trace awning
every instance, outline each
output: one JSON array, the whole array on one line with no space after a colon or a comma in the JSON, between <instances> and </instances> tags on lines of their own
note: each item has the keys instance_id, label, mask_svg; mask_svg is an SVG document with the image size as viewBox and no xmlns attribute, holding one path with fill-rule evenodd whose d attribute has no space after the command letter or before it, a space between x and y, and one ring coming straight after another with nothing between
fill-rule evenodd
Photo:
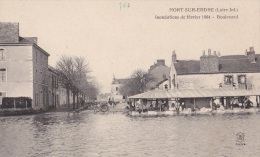
<instances>
[{"instance_id":1,"label":"awning","mask_svg":"<svg viewBox=\"0 0 260 157\"><path fill-rule=\"evenodd\" d=\"M171 98L171 96L169 92L164 90L152 90L139 94L132 96L128 97L131 99L140 99L138 98L145 99L160 99L167 98Z\"/></svg>"},{"instance_id":2,"label":"awning","mask_svg":"<svg viewBox=\"0 0 260 157\"><path fill-rule=\"evenodd\" d=\"M128 97L131 99L150 99L177 98L196 98L215 97L229 97L248 96L253 96L260 95L260 90L258 89L247 90L245 89L231 89L219 88L216 88L212 89L182 89L162 90L152 90L139 94L132 96Z\"/></svg>"}]
</instances>

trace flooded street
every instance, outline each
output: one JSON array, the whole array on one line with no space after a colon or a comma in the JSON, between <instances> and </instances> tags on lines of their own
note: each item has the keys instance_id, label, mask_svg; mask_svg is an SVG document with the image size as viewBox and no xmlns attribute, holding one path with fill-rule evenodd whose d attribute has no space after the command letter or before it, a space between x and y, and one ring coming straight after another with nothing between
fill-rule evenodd
<instances>
[{"instance_id":1,"label":"flooded street","mask_svg":"<svg viewBox=\"0 0 260 157\"><path fill-rule=\"evenodd\" d=\"M260 114L243 114L239 115L235 114L217 115L177 116L153 117L131 117L121 113L99 114L93 114L93 111L84 111L79 113L71 114L61 112L59 113L48 113L36 115L15 117L0 117L0 147L1 157L20 156L51 156L55 157L60 156L87 156L91 157L100 156L141 156L139 157L148 156L206 156L259 156L260 150L257 144L260 140ZM243 142L247 145L236 145L237 141L236 133L243 132L245 136Z\"/></svg>"}]
</instances>

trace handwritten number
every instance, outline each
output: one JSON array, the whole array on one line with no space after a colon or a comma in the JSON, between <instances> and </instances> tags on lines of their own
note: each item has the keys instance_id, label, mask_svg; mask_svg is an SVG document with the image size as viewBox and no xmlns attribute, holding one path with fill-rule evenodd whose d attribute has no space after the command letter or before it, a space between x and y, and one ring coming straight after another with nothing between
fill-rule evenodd
<instances>
[{"instance_id":1,"label":"handwritten number","mask_svg":"<svg viewBox=\"0 0 260 157\"><path fill-rule=\"evenodd\" d=\"M130 3L124 2L122 3L121 1L119 4L120 7L120 11L125 8L130 8Z\"/></svg>"}]
</instances>

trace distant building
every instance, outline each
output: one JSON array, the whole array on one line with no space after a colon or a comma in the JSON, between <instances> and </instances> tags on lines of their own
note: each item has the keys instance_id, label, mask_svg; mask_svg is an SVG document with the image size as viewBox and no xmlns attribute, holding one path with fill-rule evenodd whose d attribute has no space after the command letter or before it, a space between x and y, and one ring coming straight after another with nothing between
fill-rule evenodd
<instances>
[{"instance_id":1,"label":"distant building","mask_svg":"<svg viewBox=\"0 0 260 157\"><path fill-rule=\"evenodd\" d=\"M111 95L111 93L102 93L104 94L100 94L97 96L97 100L102 101L108 101Z\"/></svg>"},{"instance_id":2,"label":"distant building","mask_svg":"<svg viewBox=\"0 0 260 157\"><path fill-rule=\"evenodd\" d=\"M122 95L120 92L120 88L130 80L128 79L119 79L113 78L112 84L111 87L111 94L110 99L116 101L120 102L125 101L126 97L127 96Z\"/></svg>"},{"instance_id":3,"label":"distant building","mask_svg":"<svg viewBox=\"0 0 260 157\"><path fill-rule=\"evenodd\" d=\"M165 64L165 60L157 60L157 63L154 63L154 65L151 65L149 71L148 69L148 73L152 74L152 75L155 79L155 80L150 82L148 85L149 88L152 89L158 88L160 89L164 88L162 89L168 89L169 87L169 82L168 80L170 71L170 67L166 66Z\"/></svg>"},{"instance_id":4,"label":"distant building","mask_svg":"<svg viewBox=\"0 0 260 157\"><path fill-rule=\"evenodd\" d=\"M37 45L37 37L19 37L19 23L0 23L0 86L0 92L1 97L19 97L23 96L25 97L29 97L33 99L32 106L33 108L38 109L43 108L48 106L48 59L49 55L47 52ZM0 100L0 105L2 102Z\"/></svg>"}]
</instances>

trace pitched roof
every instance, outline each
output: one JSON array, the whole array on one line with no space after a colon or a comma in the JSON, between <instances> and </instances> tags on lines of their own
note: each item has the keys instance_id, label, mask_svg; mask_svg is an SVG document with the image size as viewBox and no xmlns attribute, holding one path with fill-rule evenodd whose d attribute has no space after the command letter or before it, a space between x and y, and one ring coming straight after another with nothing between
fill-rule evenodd
<instances>
[{"instance_id":1,"label":"pitched roof","mask_svg":"<svg viewBox=\"0 0 260 157\"><path fill-rule=\"evenodd\" d=\"M19 43L32 43L37 44L37 37L19 37Z\"/></svg>"},{"instance_id":2,"label":"pitched roof","mask_svg":"<svg viewBox=\"0 0 260 157\"><path fill-rule=\"evenodd\" d=\"M57 74L58 74L57 68L56 70L54 67L53 67L49 65L48 66L48 70Z\"/></svg>"},{"instance_id":3,"label":"pitched roof","mask_svg":"<svg viewBox=\"0 0 260 157\"><path fill-rule=\"evenodd\" d=\"M112 84L125 84L131 79L113 79Z\"/></svg>"},{"instance_id":4,"label":"pitched roof","mask_svg":"<svg viewBox=\"0 0 260 157\"><path fill-rule=\"evenodd\" d=\"M219 88L216 88L212 89L182 89L162 90L159 89L157 90L152 90L139 94L132 96L128 97L131 99L140 99L138 98L145 99L150 99L173 98L198 98L217 97L224 97L247 96L255 96L260 94L260 90L258 89L253 90L239 89L231 89Z\"/></svg>"},{"instance_id":5,"label":"pitched roof","mask_svg":"<svg viewBox=\"0 0 260 157\"><path fill-rule=\"evenodd\" d=\"M256 61L255 63L251 63L247 56L243 55L233 55L223 56L219 57L219 72L213 72L216 73L245 73L250 72L254 73L256 72L260 72L260 54L255 54ZM174 63L174 65L178 75L193 74L201 74L204 72L200 72L200 61L198 60L177 60L177 63Z\"/></svg>"},{"instance_id":6,"label":"pitched roof","mask_svg":"<svg viewBox=\"0 0 260 157\"><path fill-rule=\"evenodd\" d=\"M154 68L151 70L149 70L149 73L152 74L155 79L155 81L149 82L148 86L151 87L156 87L158 83L164 80L169 77L170 69L168 66L159 65L161 66L158 66Z\"/></svg>"},{"instance_id":7,"label":"pitched roof","mask_svg":"<svg viewBox=\"0 0 260 157\"><path fill-rule=\"evenodd\" d=\"M181 75L182 74L189 74L200 73L200 61L192 60L177 60L177 63L174 63L174 64L177 74Z\"/></svg>"}]
</instances>

